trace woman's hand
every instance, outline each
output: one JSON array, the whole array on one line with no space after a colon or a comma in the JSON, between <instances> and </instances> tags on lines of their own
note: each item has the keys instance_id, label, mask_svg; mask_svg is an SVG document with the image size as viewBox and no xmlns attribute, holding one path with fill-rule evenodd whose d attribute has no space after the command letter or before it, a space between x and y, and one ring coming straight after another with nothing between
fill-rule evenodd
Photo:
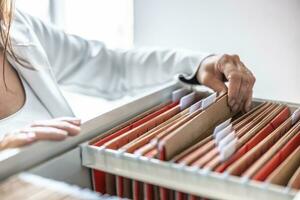
<instances>
[{"instance_id":1,"label":"woman's hand","mask_svg":"<svg viewBox=\"0 0 300 200\"><path fill-rule=\"evenodd\" d=\"M60 118L50 120L38 121L26 127L17 130L12 133L6 134L0 142L0 150L19 147L27 145L39 140L43 140L60 141L65 139L69 136L75 136L79 134L80 130L81 120L76 118L66 117Z\"/></svg>"},{"instance_id":2,"label":"woman's hand","mask_svg":"<svg viewBox=\"0 0 300 200\"><path fill-rule=\"evenodd\" d=\"M228 92L228 101L229 105L234 112L241 111L247 111L251 108L252 96L252 90L255 82L255 78L251 72L244 64L237 55L225 55L211 56L205 59L199 69L197 76L197 80L202 84L207 86L220 93ZM228 89L225 83L226 81L228 81Z\"/></svg>"}]
</instances>

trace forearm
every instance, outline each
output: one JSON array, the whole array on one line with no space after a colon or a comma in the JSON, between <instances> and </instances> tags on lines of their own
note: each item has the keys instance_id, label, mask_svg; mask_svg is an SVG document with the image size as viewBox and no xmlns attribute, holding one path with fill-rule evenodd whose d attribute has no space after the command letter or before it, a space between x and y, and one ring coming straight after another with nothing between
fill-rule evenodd
<instances>
[{"instance_id":1,"label":"forearm","mask_svg":"<svg viewBox=\"0 0 300 200\"><path fill-rule=\"evenodd\" d=\"M183 50L172 50L150 49L136 49L138 50L120 51L116 52L117 56L117 60L116 65L124 70L122 75L123 83L122 81L123 86L126 90L130 90L136 88L152 85L165 82L170 80L177 75L181 75L180 77L187 82L194 77L197 71L202 60L210 54L189 51Z\"/></svg>"}]
</instances>

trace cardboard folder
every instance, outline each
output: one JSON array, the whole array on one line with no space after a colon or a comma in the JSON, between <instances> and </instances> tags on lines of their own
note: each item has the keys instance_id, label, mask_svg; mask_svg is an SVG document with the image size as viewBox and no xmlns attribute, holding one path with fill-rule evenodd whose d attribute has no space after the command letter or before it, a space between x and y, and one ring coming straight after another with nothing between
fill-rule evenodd
<instances>
[{"instance_id":1,"label":"cardboard folder","mask_svg":"<svg viewBox=\"0 0 300 200\"><path fill-rule=\"evenodd\" d=\"M250 118L250 115L254 114L252 113L257 113L253 115L257 116L258 114L258 112L260 112L264 110L262 107L267 106L265 105L270 103L267 102L264 102L260 103L261 104L254 106L256 107L251 108L251 110L245 113L241 113L237 115L236 114L236 118L233 122L233 124L239 124L239 123L247 118Z\"/></svg>"},{"instance_id":2,"label":"cardboard folder","mask_svg":"<svg viewBox=\"0 0 300 200\"><path fill-rule=\"evenodd\" d=\"M133 194L134 200L144 199L147 200L158 199L157 196L156 194L155 196L155 187L157 187L153 185L148 183L142 183L135 180L133 182ZM151 152L151 149L143 154L137 153L141 156L144 156L148 158L154 158L155 154L151 153L149 153L149 151ZM143 198L139 198L142 196L143 196ZM136 152L135 154L137 154Z\"/></svg>"},{"instance_id":3,"label":"cardboard folder","mask_svg":"<svg viewBox=\"0 0 300 200\"><path fill-rule=\"evenodd\" d=\"M289 187L295 189L300 190L300 165L289 181L288 184Z\"/></svg>"},{"instance_id":4,"label":"cardboard folder","mask_svg":"<svg viewBox=\"0 0 300 200\"><path fill-rule=\"evenodd\" d=\"M300 146L298 146L293 152L293 153L289 155L287 159L282 163L267 177L266 181L271 183L280 185L285 186L287 185L290 179L294 173L300 165Z\"/></svg>"},{"instance_id":5,"label":"cardboard folder","mask_svg":"<svg viewBox=\"0 0 300 200\"><path fill-rule=\"evenodd\" d=\"M227 167L239 159L251 149L254 147L270 134L273 131L277 128L286 120L290 117L290 112L288 108L287 108L283 110L282 110L280 114L275 117L271 122L262 129L252 138L245 144L233 155L226 161L222 163L221 164L218 158L217 158L213 160L211 165L216 167L212 167L213 170L214 168L216 172L220 172L220 173L225 171Z\"/></svg>"},{"instance_id":6,"label":"cardboard folder","mask_svg":"<svg viewBox=\"0 0 300 200\"><path fill-rule=\"evenodd\" d=\"M272 110L270 112L267 116L260 121L255 121L257 122L254 127L250 130L243 134L239 135L239 142L240 146L244 145L247 142L254 136L263 128L269 124L282 110L287 109L288 109L286 106L280 105L278 106L277 106Z\"/></svg>"},{"instance_id":7,"label":"cardboard folder","mask_svg":"<svg viewBox=\"0 0 300 200\"><path fill-rule=\"evenodd\" d=\"M168 135L159 142L159 156L161 160L169 160L177 154L181 152L196 142L203 139L212 133L213 127L231 117L232 115L229 107L227 103L228 96L224 95L218 100L200 113L191 120L185 124Z\"/></svg>"},{"instance_id":8,"label":"cardboard folder","mask_svg":"<svg viewBox=\"0 0 300 200\"><path fill-rule=\"evenodd\" d=\"M250 122L255 118L257 117L264 111L272 105L272 103L268 102L264 103L263 103L258 106L256 107L258 108L253 109L253 111L246 114L241 117L241 120L239 117L238 119L234 121L234 129L237 130L241 129L242 128Z\"/></svg>"},{"instance_id":9,"label":"cardboard folder","mask_svg":"<svg viewBox=\"0 0 300 200\"><path fill-rule=\"evenodd\" d=\"M281 108L276 105L272 105L262 112L257 116L250 121L243 127L238 130L236 130L236 137L238 138L236 148L240 148L243 144L260 130L268 123L279 113ZM219 156L219 151L217 147L215 147L212 149L203 156L193 163L192 166L210 168L211 168L215 167L211 164L217 164L215 163L209 162L217 158L221 159Z\"/></svg>"},{"instance_id":10,"label":"cardboard folder","mask_svg":"<svg viewBox=\"0 0 300 200\"><path fill-rule=\"evenodd\" d=\"M213 137L211 134L204 139L200 141L191 147L187 149L181 153L175 156L171 161L174 162L186 165L188 165L192 162L198 157L197 152L198 148L199 149L205 144L213 139Z\"/></svg>"},{"instance_id":11,"label":"cardboard folder","mask_svg":"<svg viewBox=\"0 0 300 200\"><path fill-rule=\"evenodd\" d=\"M169 103L164 103L157 106L147 111L146 111L138 116L133 118L134 119L129 120L121 125L117 126L117 127L112 129L107 132L102 134L91 142L92 145L97 146L101 146L112 139L113 139L136 127L137 127L146 122L150 120L168 110L178 105L178 102L167 102Z\"/></svg>"},{"instance_id":12,"label":"cardboard folder","mask_svg":"<svg viewBox=\"0 0 300 200\"><path fill-rule=\"evenodd\" d=\"M144 144L145 144L145 140L149 139L153 135L168 128L170 124L172 125L178 121L183 117L187 115L187 111L186 110L179 112L183 107L187 107L200 98L194 93L190 93L192 94L187 95L180 100L180 104L174 107L159 115L148 121L118 137L102 145L107 148L115 149L119 148L123 151L132 153L136 148ZM127 179L123 177L116 177L117 187L117 192L118 196L123 197L130 197L131 193L131 187L128 186L129 185L131 186L131 180ZM157 150L152 148L146 152L145 156L153 157L157 154ZM188 101L181 101L183 99ZM136 197L139 195L133 195ZM184 104L184 106L181 105Z\"/></svg>"},{"instance_id":13,"label":"cardboard folder","mask_svg":"<svg viewBox=\"0 0 300 200\"><path fill-rule=\"evenodd\" d=\"M118 136L135 127L136 127L145 122L148 121L154 117L179 104L177 103L179 102L172 102L168 101L170 102L163 103L148 110L120 125L102 134L98 137L91 141L90 144L94 145L95 146L100 146L107 142L108 141ZM106 179L108 184L114 184L114 176L112 175L106 174L103 172L99 170L92 170L93 184L94 190L103 194L107 193L113 195L115 195L115 191L111 188L115 188L114 186L110 185L106 186Z\"/></svg>"},{"instance_id":14,"label":"cardboard folder","mask_svg":"<svg viewBox=\"0 0 300 200\"><path fill-rule=\"evenodd\" d=\"M263 155L250 167L243 173L243 177L244 176L251 178L255 175L255 173L263 167L279 150L293 137L297 134L300 129L300 127L299 125L296 129L290 132L289 132L279 139L267 152Z\"/></svg>"},{"instance_id":15,"label":"cardboard folder","mask_svg":"<svg viewBox=\"0 0 300 200\"><path fill-rule=\"evenodd\" d=\"M164 122L170 119L177 114L183 110L190 105L199 98L199 95L198 95L194 92L187 94L180 99L180 103L168 110L154 117L148 121L130 130L123 134L116 137L102 145L103 147L116 150L122 147L130 142L146 133L150 130L158 126Z\"/></svg>"},{"instance_id":16,"label":"cardboard folder","mask_svg":"<svg viewBox=\"0 0 300 200\"><path fill-rule=\"evenodd\" d=\"M255 180L260 181L264 181L280 164L300 145L300 134L299 132L289 140L267 163L263 166L259 170L253 177L252 179Z\"/></svg>"},{"instance_id":17,"label":"cardboard folder","mask_svg":"<svg viewBox=\"0 0 300 200\"><path fill-rule=\"evenodd\" d=\"M206 153L209 149L213 149L212 148L215 144L213 140L213 136L211 135L206 138L200 141L196 144L186 150L173 158L172 161L175 162L187 165L189 165L193 162L199 157L200 157ZM257 114L261 111L260 110L264 109L263 104L252 109L247 113L238 118L232 122L233 126L244 120L252 114L254 113Z\"/></svg>"},{"instance_id":18,"label":"cardboard folder","mask_svg":"<svg viewBox=\"0 0 300 200\"><path fill-rule=\"evenodd\" d=\"M169 127L180 120L181 119L188 114L188 109L184 109L186 110L180 112L171 118L164 122L158 126L150 130L146 133L140 137L137 138L120 148L120 150L124 151L125 152L132 153L137 149L145 145L146 144L157 135L168 128Z\"/></svg>"},{"instance_id":19,"label":"cardboard folder","mask_svg":"<svg viewBox=\"0 0 300 200\"><path fill-rule=\"evenodd\" d=\"M289 118L282 124L271 133L262 141L250 150L234 163L228 167L226 171L230 174L235 175L240 175L244 172L258 159L270 148L283 136L285 135L287 131L291 128L292 124L291 119Z\"/></svg>"},{"instance_id":20,"label":"cardboard folder","mask_svg":"<svg viewBox=\"0 0 300 200\"><path fill-rule=\"evenodd\" d=\"M170 162L175 162L180 164L189 165L197 159L200 155L204 155L205 151L205 149L201 149L201 147L210 143L212 141L214 146L213 136L211 135L200 141L194 145L173 158ZM247 118L249 119L249 118L253 119L254 118L249 116L253 114L253 113L258 114L263 111L266 107L266 103L263 103L255 107L245 114L244 114L236 119L232 122L233 126L239 123ZM186 194L182 192L176 192L176 200L191 199L198 199L198 197L191 195ZM210 147L205 147L208 148Z\"/></svg>"},{"instance_id":21,"label":"cardboard folder","mask_svg":"<svg viewBox=\"0 0 300 200\"><path fill-rule=\"evenodd\" d=\"M268 104L266 108L266 109L259 113L250 120L236 131L236 135L240 138L244 136L247 132L249 135L249 132L253 131L252 129L259 123L266 120L271 117L270 114L275 112L273 111L279 108L277 107L280 105L274 104ZM233 127L236 128L236 127L237 126Z\"/></svg>"},{"instance_id":22,"label":"cardboard folder","mask_svg":"<svg viewBox=\"0 0 300 200\"><path fill-rule=\"evenodd\" d=\"M124 148L124 146L134 140L139 140L137 139L152 130L159 126L161 127L156 130L164 129L163 123L169 120L172 124L172 118L180 113L182 109L189 106L200 98L195 93L191 93L181 98L180 103L179 104L168 110L155 117L144 123L134 128L104 144L103 146L110 149L121 149L126 151L126 148L131 147L131 144ZM117 189L117 195L120 197L130 198L131 192L131 180L127 179L123 177L116 177ZM154 157L157 153L156 149L154 149L146 155L150 157L152 156ZM135 145L138 143L134 143Z\"/></svg>"},{"instance_id":23,"label":"cardboard folder","mask_svg":"<svg viewBox=\"0 0 300 200\"><path fill-rule=\"evenodd\" d=\"M213 99L215 103L209 104L203 109L199 107L196 111L191 112L189 106L200 99L194 98L183 110L180 101L167 102L149 110L105 133L90 143L93 145L134 154L152 159L157 158L161 160L174 162L184 165L206 168L219 172L226 172L232 175L240 175L260 181L266 180L272 183L284 185L295 188L300 188L300 149L300 121L294 124L290 111L286 106L269 102L262 103L252 109L247 113L240 115L230 123L229 119L234 115L227 104L228 94ZM95 191L116 195L123 198L164 200L171 199L183 200L188 199L199 199L200 197L146 183L128 178L93 170L92 174ZM232 133L235 137L235 152L228 160L224 161L225 156L221 155L220 141ZM214 129L220 122L222 125ZM286 171L290 173L284 177ZM226 130L221 132L221 127Z\"/></svg>"},{"instance_id":24,"label":"cardboard folder","mask_svg":"<svg viewBox=\"0 0 300 200\"><path fill-rule=\"evenodd\" d=\"M159 159L164 160L169 160L178 153L179 153L189 146L198 141L203 139L208 136L212 133L212 128L217 124L224 121L226 119L230 118L232 114L227 104L227 95L223 95L225 96L220 97L216 102L212 104L193 118L179 128L175 130L171 133L160 139L158 143L158 147ZM160 197L162 200L166 200L170 198L170 190L161 187L160 192ZM220 115L221 112L224 115Z\"/></svg>"},{"instance_id":25,"label":"cardboard folder","mask_svg":"<svg viewBox=\"0 0 300 200\"><path fill-rule=\"evenodd\" d=\"M114 138L102 145L106 148L115 150L118 149L133 140L145 133L149 130L169 119L175 115L180 112L180 108L178 105L164 112L159 115L140 125L130 130L119 136Z\"/></svg>"},{"instance_id":26,"label":"cardboard folder","mask_svg":"<svg viewBox=\"0 0 300 200\"><path fill-rule=\"evenodd\" d=\"M258 114L257 116L253 116L254 113L244 120L243 121L249 122L243 125L245 126L243 127L238 128L238 124L234 125L235 133L235 134L237 138L240 137L241 133L245 132L253 128L255 124L256 123L268 115L268 113L272 106L268 107L264 110L262 112L256 113ZM203 167L206 165L208 165L205 167L210 167L208 164L208 162L212 160L216 157L218 157L219 151L217 147L216 148L215 143L216 142L212 141L213 147L203 156L199 157L198 160L193 163L192 162L192 166Z\"/></svg>"},{"instance_id":27,"label":"cardboard folder","mask_svg":"<svg viewBox=\"0 0 300 200\"><path fill-rule=\"evenodd\" d=\"M174 121L170 124L164 129L161 129L156 131L145 137L142 137L140 141L139 142L144 145L137 149L134 149L136 154L143 155L148 154L146 153L155 154L156 156L158 142L166 137L174 131L184 125L195 117L200 113L203 111L200 107L199 109L192 112L186 114Z\"/></svg>"},{"instance_id":28,"label":"cardboard folder","mask_svg":"<svg viewBox=\"0 0 300 200\"><path fill-rule=\"evenodd\" d=\"M124 138L123 135L134 130L136 131L141 130L140 127L145 127L145 124L149 124L149 123L153 122L153 120L162 115L165 113L171 113L168 111L172 110L172 111L178 106L178 102L175 102L163 107L160 109L148 115L127 127L118 131L111 135L97 142L98 145L100 145L104 146L108 144L112 141L117 140L116 138ZM107 174L103 175L103 173L97 170L96 175L98 175L97 179L100 181L101 180L99 176L99 175L104 176L107 181L106 182L106 191L108 192L110 187L111 188L115 187L116 194L120 197L129 198L131 197L130 188L130 184L131 186L130 180L124 177L117 176L117 177ZM112 185L109 184L116 184L116 186Z\"/></svg>"},{"instance_id":29,"label":"cardboard folder","mask_svg":"<svg viewBox=\"0 0 300 200\"><path fill-rule=\"evenodd\" d=\"M148 134L143 137L138 138L137 140L133 142L125 148L126 147L122 148L128 152L131 152L136 151L141 153L139 154L143 154L144 151L148 152L149 147L151 149L155 147L156 147L156 143L158 139L171 132L177 128L181 126L200 112L202 111L200 110L197 111L191 114L185 112L184 114L182 113L178 113L182 115L177 119L173 121L170 122L164 126Z\"/></svg>"}]
</instances>

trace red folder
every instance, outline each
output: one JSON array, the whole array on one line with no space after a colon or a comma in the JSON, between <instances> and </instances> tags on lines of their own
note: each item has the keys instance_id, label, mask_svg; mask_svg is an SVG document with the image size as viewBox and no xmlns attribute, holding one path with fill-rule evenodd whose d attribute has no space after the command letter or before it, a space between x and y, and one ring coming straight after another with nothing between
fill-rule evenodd
<instances>
[{"instance_id":1,"label":"red folder","mask_svg":"<svg viewBox=\"0 0 300 200\"><path fill-rule=\"evenodd\" d=\"M290 112L288 108L286 108L279 113L274 119L257 134L244 145L234 154L230 157L231 158L220 165L215 169L216 172L220 172L221 173L225 171L227 167L233 163L241 157L247 152L255 146L266 137L273 131L278 127L286 120L289 118L290 114Z\"/></svg>"},{"instance_id":2,"label":"red folder","mask_svg":"<svg viewBox=\"0 0 300 200\"><path fill-rule=\"evenodd\" d=\"M135 180L133 182L133 194L134 200L136 200L140 199L141 193L144 188L144 199L149 200L155 199L154 198L154 186L151 184L145 183L141 183ZM154 148L142 155L148 158L154 158L157 153L157 150Z\"/></svg>"},{"instance_id":3,"label":"red folder","mask_svg":"<svg viewBox=\"0 0 300 200\"><path fill-rule=\"evenodd\" d=\"M246 143L262 129L266 125L272 122L272 120L284 109L277 106L279 105L274 104L269 107L259 114L259 115L252 117L252 121L251 119L250 122L248 118L244 119L249 122L245 124L244 123L244 127L240 127L240 129L235 129L236 133L234 134L239 138L237 148L241 147L242 145ZM202 167L206 168L213 169L221 162L221 160L219 156L219 150L215 147L201 157L195 162L191 166L196 166L202 168Z\"/></svg>"},{"instance_id":4,"label":"red folder","mask_svg":"<svg viewBox=\"0 0 300 200\"><path fill-rule=\"evenodd\" d=\"M156 111L155 111L131 124L107 136L101 139L93 144L95 146L101 146L107 142L119 136L136 127L148 121L166 111L176 106L180 102L172 102L174 103L170 103ZM94 185L94 190L103 194L107 193L106 192L105 185L106 184L105 177L105 173L101 171L97 170L93 170L92 173Z\"/></svg>"},{"instance_id":5,"label":"red folder","mask_svg":"<svg viewBox=\"0 0 300 200\"><path fill-rule=\"evenodd\" d=\"M300 132L299 132L287 143L285 145L271 160L269 160L267 164L256 173L252 179L255 180L260 181L264 181L280 164L300 145Z\"/></svg>"}]
</instances>

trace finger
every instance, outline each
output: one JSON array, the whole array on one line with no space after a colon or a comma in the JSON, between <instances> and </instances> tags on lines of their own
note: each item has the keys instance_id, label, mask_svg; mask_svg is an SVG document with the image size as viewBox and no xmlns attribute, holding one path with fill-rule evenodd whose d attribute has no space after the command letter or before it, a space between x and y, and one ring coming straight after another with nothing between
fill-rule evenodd
<instances>
[{"instance_id":1,"label":"finger","mask_svg":"<svg viewBox=\"0 0 300 200\"><path fill-rule=\"evenodd\" d=\"M238 69L238 67L235 62L235 60L233 63L232 57L228 55L224 54L220 59L217 64L217 67L220 72L224 74L225 77L228 81L229 82L228 87L228 101L230 106L233 110L239 109L236 107L239 107L238 100L239 96L239 92L241 84L241 74Z\"/></svg>"},{"instance_id":2,"label":"finger","mask_svg":"<svg viewBox=\"0 0 300 200\"><path fill-rule=\"evenodd\" d=\"M56 118L53 120L60 121L65 121L73 124L77 126L80 126L81 124L81 119L74 117L59 117L61 118Z\"/></svg>"},{"instance_id":3,"label":"finger","mask_svg":"<svg viewBox=\"0 0 300 200\"><path fill-rule=\"evenodd\" d=\"M250 82L249 78L245 72L242 76L242 79L240 88L239 97L240 95L239 102L239 106L240 104L239 110L242 110L245 106L246 101L248 97L250 90L249 88Z\"/></svg>"},{"instance_id":4,"label":"finger","mask_svg":"<svg viewBox=\"0 0 300 200\"><path fill-rule=\"evenodd\" d=\"M19 133L17 134L13 134L6 137L4 139L1 144L1 145L4 149L7 148L15 148L24 146L28 145L32 143L36 140L35 134L33 133Z\"/></svg>"},{"instance_id":5,"label":"finger","mask_svg":"<svg viewBox=\"0 0 300 200\"><path fill-rule=\"evenodd\" d=\"M256 81L256 80L252 72L247 68L243 62L240 62L240 64L245 72L245 74L247 74L248 79L249 77L249 89L252 90L254 85Z\"/></svg>"},{"instance_id":6,"label":"finger","mask_svg":"<svg viewBox=\"0 0 300 200\"><path fill-rule=\"evenodd\" d=\"M234 61L234 62L237 66L241 61L240 62L240 57L238 55L234 54L233 56L232 54L232 57Z\"/></svg>"},{"instance_id":7,"label":"finger","mask_svg":"<svg viewBox=\"0 0 300 200\"><path fill-rule=\"evenodd\" d=\"M75 136L79 134L80 132L80 127L71 123L64 121L49 120L49 121L35 122L30 126L33 127L51 127L67 131L69 136Z\"/></svg>"},{"instance_id":8,"label":"finger","mask_svg":"<svg viewBox=\"0 0 300 200\"><path fill-rule=\"evenodd\" d=\"M253 89L254 85L256 80L251 71L245 66L243 62L240 62L242 66L245 71L246 76L248 80L248 89L245 94L245 100L244 107L241 109L245 109L243 110L247 112L250 110L252 101Z\"/></svg>"},{"instance_id":9,"label":"finger","mask_svg":"<svg viewBox=\"0 0 300 200\"><path fill-rule=\"evenodd\" d=\"M228 84L228 96L229 104L233 109L234 111L237 110L238 105L239 107L240 99L239 95L240 93L240 89L242 81L240 73L236 70L232 70L225 75L229 83Z\"/></svg>"},{"instance_id":10,"label":"finger","mask_svg":"<svg viewBox=\"0 0 300 200\"><path fill-rule=\"evenodd\" d=\"M252 101L252 97L253 93L252 88L248 95L248 97L245 104L244 110L247 112L251 109Z\"/></svg>"},{"instance_id":11,"label":"finger","mask_svg":"<svg viewBox=\"0 0 300 200\"><path fill-rule=\"evenodd\" d=\"M201 83L206 86L212 89L218 93L218 94L222 94L227 92L227 87L223 81L217 78L212 74L211 73L203 72L201 75Z\"/></svg>"},{"instance_id":12,"label":"finger","mask_svg":"<svg viewBox=\"0 0 300 200\"><path fill-rule=\"evenodd\" d=\"M51 127L32 127L30 128L26 128L21 130L21 132L27 133L31 132L35 133L37 141L38 140L48 140L59 141L63 140L67 137L68 133L68 132L64 130Z\"/></svg>"}]
</instances>

